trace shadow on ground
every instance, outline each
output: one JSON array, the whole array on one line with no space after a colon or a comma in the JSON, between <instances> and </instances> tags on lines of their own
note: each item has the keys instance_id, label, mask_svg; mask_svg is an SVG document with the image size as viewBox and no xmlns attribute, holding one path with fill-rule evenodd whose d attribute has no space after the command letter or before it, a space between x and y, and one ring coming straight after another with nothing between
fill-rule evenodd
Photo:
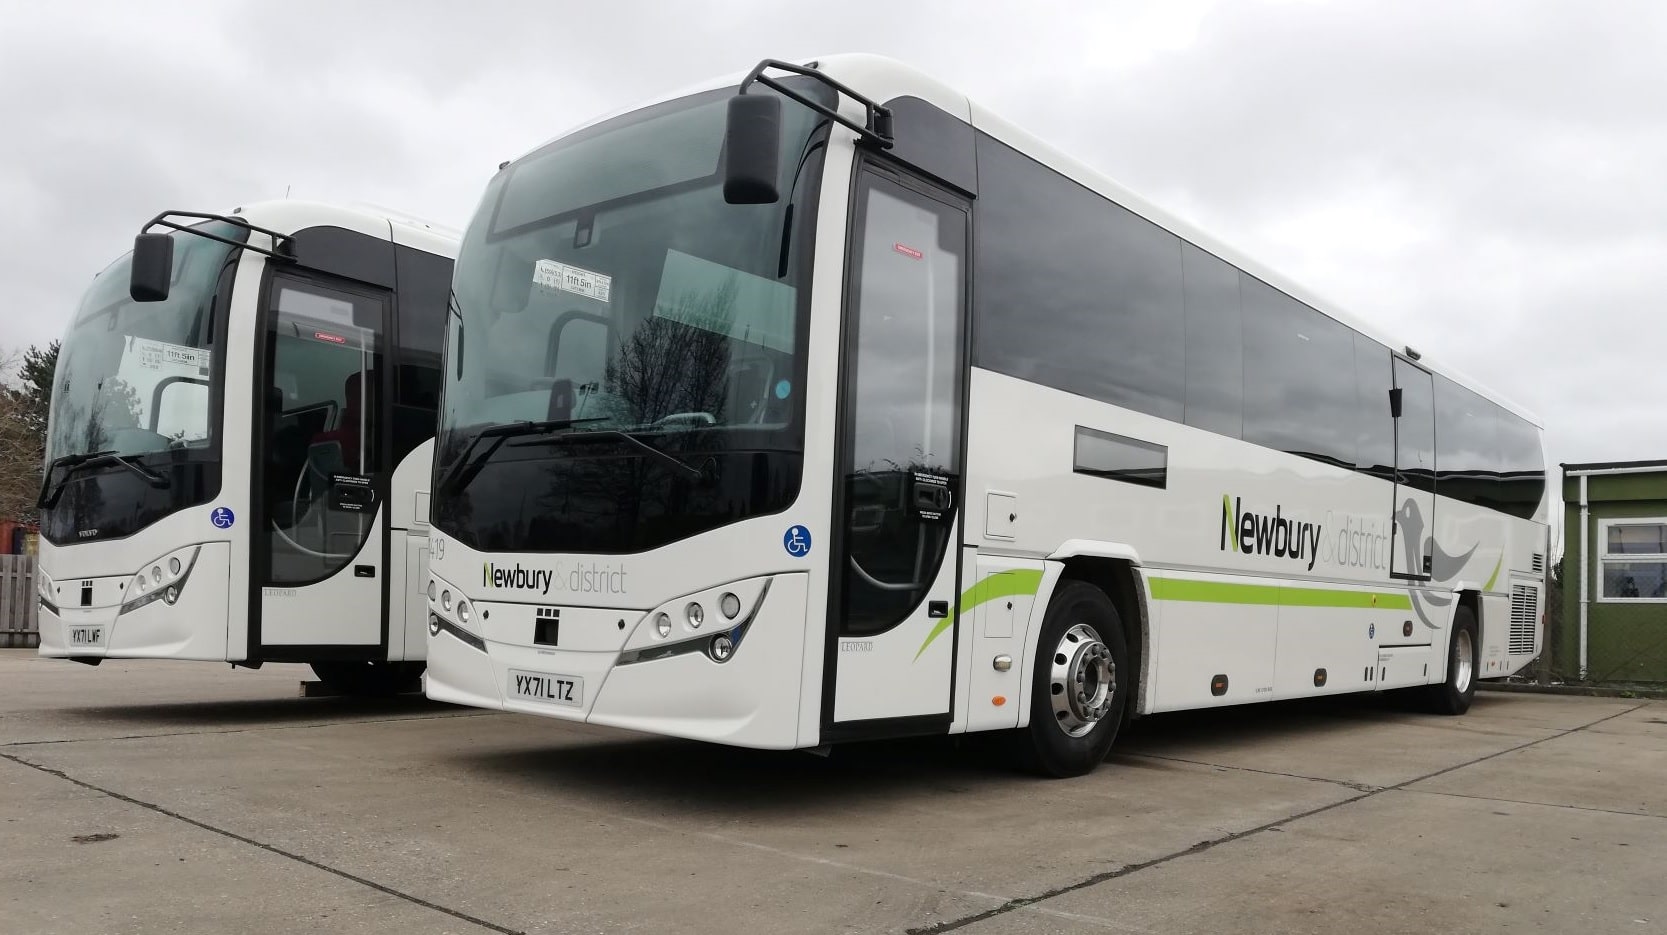
<instances>
[{"instance_id":1,"label":"shadow on ground","mask_svg":"<svg viewBox=\"0 0 1667 935\"><path fill-rule=\"evenodd\" d=\"M801 751L762 751L676 739L586 734L554 746L441 753L463 771L480 771L536 794L579 794L598 800L649 799L682 813L704 812L742 818L792 812L834 796L847 800L890 797L901 792L951 795L1011 787L1016 795L1035 788L1036 778L1018 767L1010 749L1011 735L994 734L915 738L836 745L825 757ZM1206 745L1219 741L1279 743L1323 731L1355 731L1363 721L1431 717L1409 712L1399 701L1362 696L1271 703L1146 717L1128 726L1104 769L1064 784L1106 782L1120 769L1179 770L1191 768L1143 758L1139 754L1176 742Z\"/></svg>"},{"instance_id":2,"label":"shadow on ground","mask_svg":"<svg viewBox=\"0 0 1667 935\"><path fill-rule=\"evenodd\" d=\"M357 698L351 697L264 699L113 705L61 709L61 715L91 722L116 723L139 727L176 726L211 727L235 727L323 721L469 714L480 712L429 700L420 695L402 695L388 698Z\"/></svg>"}]
</instances>

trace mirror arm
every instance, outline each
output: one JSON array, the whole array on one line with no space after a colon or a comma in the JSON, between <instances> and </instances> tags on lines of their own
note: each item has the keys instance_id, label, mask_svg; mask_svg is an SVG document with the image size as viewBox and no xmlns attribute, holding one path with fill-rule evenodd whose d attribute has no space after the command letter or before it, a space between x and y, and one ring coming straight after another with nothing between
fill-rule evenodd
<instances>
[{"instance_id":1,"label":"mirror arm","mask_svg":"<svg viewBox=\"0 0 1667 935\"><path fill-rule=\"evenodd\" d=\"M236 248L250 250L280 261L291 262L295 260L295 247L293 237L265 228L255 226L240 218L216 214L179 211L165 211L146 223L139 233L149 233L153 227L159 226L226 244ZM169 219L174 217L204 220L216 220L241 226L253 231L265 234L273 239L274 249L268 249L241 242L179 223Z\"/></svg>"},{"instance_id":2,"label":"mirror arm","mask_svg":"<svg viewBox=\"0 0 1667 935\"><path fill-rule=\"evenodd\" d=\"M812 67L801 66L773 59L766 59L758 64L739 85L737 94L745 94L749 86L756 82L852 130L882 149L889 149L893 144L893 123L891 110ZM861 124L785 86L779 81L762 73L767 69L775 69L809 77L862 104L866 110L866 123Z\"/></svg>"}]
</instances>

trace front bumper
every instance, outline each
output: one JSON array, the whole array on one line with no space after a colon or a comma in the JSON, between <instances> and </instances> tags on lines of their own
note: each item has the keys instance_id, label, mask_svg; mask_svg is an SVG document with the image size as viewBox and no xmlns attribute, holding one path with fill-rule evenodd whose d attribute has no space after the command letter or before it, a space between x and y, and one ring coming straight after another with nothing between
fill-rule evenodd
<instances>
[{"instance_id":1,"label":"front bumper","mask_svg":"<svg viewBox=\"0 0 1667 935\"><path fill-rule=\"evenodd\" d=\"M113 603L101 597L108 589L94 586L99 606L74 606L79 588L71 571L62 571L54 576L59 585L58 603L41 605L39 612L39 655L52 658L161 658L224 661L227 657L230 544L223 542L203 543L174 603L154 599L123 614L120 601L122 587L133 575L116 576L111 593L118 595ZM86 579L102 583L106 579Z\"/></svg>"},{"instance_id":2,"label":"front bumper","mask_svg":"<svg viewBox=\"0 0 1667 935\"><path fill-rule=\"evenodd\" d=\"M479 650L444 627L429 637L426 691L431 699L485 708L544 716L672 736L766 749L790 749L798 746L799 701L806 633L807 574L772 575L732 656L719 663L704 650L656 654L650 632L656 612L586 611L598 624L566 641L576 648L554 648L529 643L531 630L498 624L475 630L486 648ZM515 673L544 675L582 682L583 689L574 705L518 697L513 689ZM475 607L508 618L504 605L476 603ZM609 639L611 618L625 622ZM707 624L711 636L724 630L719 624ZM678 632L671 641L688 640L688 634ZM569 619L587 619L570 609ZM701 635L702 650L710 636Z\"/></svg>"}]
</instances>

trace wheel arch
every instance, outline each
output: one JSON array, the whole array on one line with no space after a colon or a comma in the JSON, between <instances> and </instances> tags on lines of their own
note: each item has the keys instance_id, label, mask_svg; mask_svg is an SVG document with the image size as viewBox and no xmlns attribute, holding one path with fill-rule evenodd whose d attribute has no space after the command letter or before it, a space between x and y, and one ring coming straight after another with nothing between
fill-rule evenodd
<instances>
[{"instance_id":1,"label":"wheel arch","mask_svg":"<svg viewBox=\"0 0 1667 935\"><path fill-rule=\"evenodd\" d=\"M1070 539L1049 556L1049 560L1059 562L1062 568L1056 581L1077 580L1094 585L1109 597L1123 622L1136 680L1131 689L1131 703L1125 710L1126 720L1144 714L1146 710L1145 687L1149 684L1152 668L1149 598L1139 568L1141 563L1137 552L1126 544ZM1039 616L1046 613L1046 602L1039 602L1034 612Z\"/></svg>"}]
</instances>

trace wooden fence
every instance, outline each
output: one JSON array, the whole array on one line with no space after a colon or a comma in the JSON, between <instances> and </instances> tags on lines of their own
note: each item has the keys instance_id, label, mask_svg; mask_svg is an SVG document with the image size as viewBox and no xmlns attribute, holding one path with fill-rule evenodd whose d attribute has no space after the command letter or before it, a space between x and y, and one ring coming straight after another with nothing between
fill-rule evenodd
<instances>
[{"instance_id":1,"label":"wooden fence","mask_svg":"<svg viewBox=\"0 0 1667 935\"><path fill-rule=\"evenodd\" d=\"M35 557L27 555L0 555L0 647L35 647L38 643L38 600L34 577Z\"/></svg>"}]
</instances>

